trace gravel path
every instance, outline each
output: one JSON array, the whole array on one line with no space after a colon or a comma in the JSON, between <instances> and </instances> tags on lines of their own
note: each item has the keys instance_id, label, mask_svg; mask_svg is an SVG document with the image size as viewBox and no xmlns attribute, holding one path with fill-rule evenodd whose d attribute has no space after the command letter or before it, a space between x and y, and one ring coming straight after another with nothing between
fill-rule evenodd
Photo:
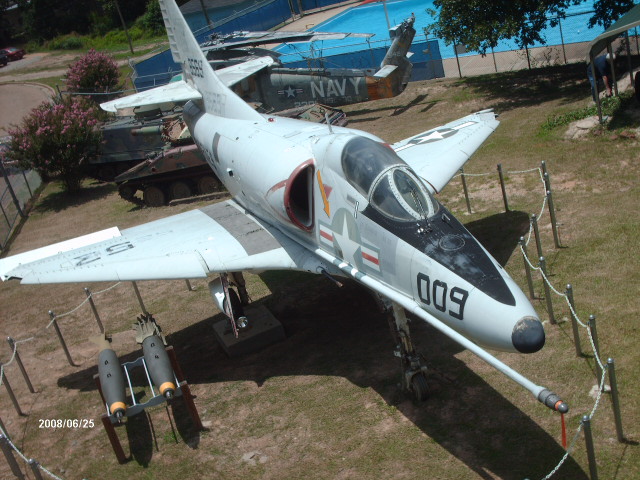
<instances>
[{"instance_id":1,"label":"gravel path","mask_svg":"<svg viewBox=\"0 0 640 480\"><path fill-rule=\"evenodd\" d=\"M54 94L54 90L50 87L45 85L33 83L8 83L4 84L0 84L0 136L7 135L11 125L15 125L34 108L43 102L49 100Z\"/></svg>"}]
</instances>

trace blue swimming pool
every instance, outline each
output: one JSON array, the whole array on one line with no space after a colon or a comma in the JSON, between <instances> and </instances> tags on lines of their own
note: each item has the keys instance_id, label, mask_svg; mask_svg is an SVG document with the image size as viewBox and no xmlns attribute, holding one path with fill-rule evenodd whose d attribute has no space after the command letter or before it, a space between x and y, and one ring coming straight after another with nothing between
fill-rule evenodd
<instances>
[{"instance_id":1,"label":"blue swimming pool","mask_svg":"<svg viewBox=\"0 0 640 480\"><path fill-rule=\"evenodd\" d=\"M378 2L352 7L320 24L312 26L311 30L331 32L351 32L376 34L370 40L372 46L387 46L389 37L383 2ZM295 44L279 46L275 49L283 54L283 62L287 63L300 61L310 56L329 56L369 49L369 44L361 39L348 40L319 41L312 44ZM390 25L396 25L414 13L416 17L415 26L417 33L413 44L419 44L426 40L424 29L434 20L425 10L433 7L433 0L398 0L386 2ZM589 0L579 5L570 7L567 11L567 18L562 20L562 35L566 44L589 41L604 31L603 27L588 28L587 23L593 9L593 2ZM562 43L560 27L546 29L543 33L547 41L547 45L558 45ZM442 59L454 57L453 47L438 39L439 51ZM510 41L503 41L495 48L496 52L518 49L517 43ZM463 55L474 55L476 52L469 52ZM313 49L313 54L309 53Z\"/></svg>"}]
</instances>

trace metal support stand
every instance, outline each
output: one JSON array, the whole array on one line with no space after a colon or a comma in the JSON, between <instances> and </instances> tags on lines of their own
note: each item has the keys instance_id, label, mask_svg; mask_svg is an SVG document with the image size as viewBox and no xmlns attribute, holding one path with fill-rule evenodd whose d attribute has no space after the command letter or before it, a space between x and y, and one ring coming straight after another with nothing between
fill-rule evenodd
<instances>
[{"instance_id":1,"label":"metal support stand","mask_svg":"<svg viewBox=\"0 0 640 480\"><path fill-rule=\"evenodd\" d=\"M549 318L551 324L557 324L554 314L550 288L548 283L546 280L547 276L546 267L546 263L545 259L542 255L539 260L540 262L540 268L543 274L543 284L545 291L545 297Z\"/></svg>"},{"instance_id":2,"label":"metal support stand","mask_svg":"<svg viewBox=\"0 0 640 480\"><path fill-rule=\"evenodd\" d=\"M173 398L170 402L177 401L176 397L181 396L185 404L187 410L196 430L199 431L203 430L203 426L195 404L188 384L184 378L183 373L177 361L174 350L172 346L168 346L166 349L176 379L178 384L178 390ZM113 417L105 413L100 417L118 462L122 464L128 461L128 457L126 455L116 432ZM136 404L132 393L133 406L127 409L127 416L135 415L144 411L146 414L146 408L166 402L168 401L163 395L156 395L144 404ZM127 378L129 378L127 366L136 366L143 365L144 358L142 357L135 361L123 364ZM104 405L105 399L100 382L99 376L97 373L94 378ZM147 375L151 391L154 392L151 382ZM129 380L129 389L133 392L133 387Z\"/></svg>"},{"instance_id":3,"label":"metal support stand","mask_svg":"<svg viewBox=\"0 0 640 480\"><path fill-rule=\"evenodd\" d=\"M140 305L143 313L146 315L150 314L149 313L146 309L141 296L136 282L132 280L132 284L136 295Z\"/></svg>"},{"instance_id":4,"label":"metal support stand","mask_svg":"<svg viewBox=\"0 0 640 480\"><path fill-rule=\"evenodd\" d=\"M20 480L24 480L25 478L13 454L13 450L10 445L7 439L4 435L0 434L0 446L10 468L15 477Z\"/></svg>"},{"instance_id":5,"label":"metal support stand","mask_svg":"<svg viewBox=\"0 0 640 480\"><path fill-rule=\"evenodd\" d=\"M527 261L528 256L526 243L524 237L520 237L519 242L522 248L523 252L523 259L524 265L527 281L529 293L530 300L536 299L535 298L533 283L530 266L528 260Z\"/></svg>"},{"instance_id":6,"label":"metal support stand","mask_svg":"<svg viewBox=\"0 0 640 480\"><path fill-rule=\"evenodd\" d=\"M583 356L580 339L579 332L579 328L574 314L575 310L575 306L573 294L572 285L567 283L566 290L566 295L568 300L571 307L571 318L575 349L576 351L576 355L579 357Z\"/></svg>"},{"instance_id":7,"label":"metal support stand","mask_svg":"<svg viewBox=\"0 0 640 480\"><path fill-rule=\"evenodd\" d=\"M622 424L617 382L615 371L615 363L613 358L609 358L607 362L607 367L609 375L612 403L615 422L618 441L622 444L625 440Z\"/></svg>"},{"instance_id":8,"label":"metal support stand","mask_svg":"<svg viewBox=\"0 0 640 480\"><path fill-rule=\"evenodd\" d=\"M591 480L597 480L598 478L594 447L591 429L589 416L584 415L581 422L583 426L589 466Z\"/></svg>"},{"instance_id":9,"label":"metal support stand","mask_svg":"<svg viewBox=\"0 0 640 480\"><path fill-rule=\"evenodd\" d=\"M597 373L597 377L598 383L602 377L603 373L597 358L600 358L600 351L596 323L596 319L595 315L590 315L588 324L593 342L595 350L594 352L596 369Z\"/></svg>"},{"instance_id":10,"label":"metal support stand","mask_svg":"<svg viewBox=\"0 0 640 480\"><path fill-rule=\"evenodd\" d=\"M193 401L193 397L190 391L188 384L185 379L182 371L178 363L173 346L170 346L166 348L173 369L180 384L180 387L182 391L184 402L190 416L197 431L203 430L203 426L199 415Z\"/></svg>"},{"instance_id":11,"label":"metal support stand","mask_svg":"<svg viewBox=\"0 0 640 480\"><path fill-rule=\"evenodd\" d=\"M195 289L193 289L191 284L189 280L187 279L185 279L185 280L187 287L188 291L192 291Z\"/></svg>"},{"instance_id":12,"label":"metal support stand","mask_svg":"<svg viewBox=\"0 0 640 480\"><path fill-rule=\"evenodd\" d=\"M505 210L505 212L509 212L509 207L507 195L506 190L503 173L502 166L501 164L498 164L497 167L498 170L500 183L503 199Z\"/></svg>"},{"instance_id":13,"label":"metal support stand","mask_svg":"<svg viewBox=\"0 0 640 480\"><path fill-rule=\"evenodd\" d=\"M92 296L92 294L89 288L84 288L85 293L87 296L89 300L90 305L101 333L105 333L104 327L102 323L94 302Z\"/></svg>"},{"instance_id":14,"label":"metal support stand","mask_svg":"<svg viewBox=\"0 0 640 480\"><path fill-rule=\"evenodd\" d=\"M16 346L15 342L12 337L8 336L7 341L12 351L15 350L15 359L19 367L27 385L31 393L36 393L24 366Z\"/></svg>"},{"instance_id":15,"label":"metal support stand","mask_svg":"<svg viewBox=\"0 0 640 480\"><path fill-rule=\"evenodd\" d=\"M536 214L532 214L531 217L531 222L533 227L538 257L542 257L543 255L542 247L541 242L539 230L537 221L537 217Z\"/></svg>"},{"instance_id":16,"label":"metal support stand","mask_svg":"<svg viewBox=\"0 0 640 480\"><path fill-rule=\"evenodd\" d=\"M117 459L119 464L124 464L127 460L126 456L123 449L114 427L107 414L103 414L101 417L102 422L110 442L115 455Z\"/></svg>"},{"instance_id":17,"label":"metal support stand","mask_svg":"<svg viewBox=\"0 0 640 480\"><path fill-rule=\"evenodd\" d=\"M7 378L3 367L2 374L0 380L4 384L8 394L19 416L27 416L22 411L19 405L12 388Z\"/></svg>"},{"instance_id":18,"label":"metal support stand","mask_svg":"<svg viewBox=\"0 0 640 480\"><path fill-rule=\"evenodd\" d=\"M55 313L51 310L48 312L55 330L60 342L68 361L71 366L76 366L73 361L63 336L59 327L57 323Z\"/></svg>"},{"instance_id":19,"label":"metal support stand","mask_svg":"<svg viewBox=\"0 0 640 480\"><path fill-rule=\"evenodd\" d=\"M460 171L461 175L461 179L464 193L467 209L468 214L471 214L472 212L470 204L470 200L464 172L463 168L461 168Z\"/></svg>"}]
</instances>

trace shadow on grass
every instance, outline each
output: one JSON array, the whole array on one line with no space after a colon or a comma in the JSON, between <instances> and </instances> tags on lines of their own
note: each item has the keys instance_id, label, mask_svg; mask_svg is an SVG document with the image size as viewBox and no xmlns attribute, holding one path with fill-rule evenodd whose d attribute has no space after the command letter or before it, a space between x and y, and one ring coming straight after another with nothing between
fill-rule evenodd
<instances>
[{"instance_id":1,"label":"shadow on grass","mask_svg":"<svg viewBox=\"0 0 640 480\"><path fill-rule=\"evenodd\" d=\"M467 223L465 226L470 232L491 254L500 264L504 267L517 247L519 238L527 234L529 230L529 214L519 211L510 211L503 213L497 214Z\"/></svg>"},{"instance_id":2,"label":"shadow on grass","mask_svg":"<svg viewBox=\"0 0 640 480\"><path fill-rule=\"evenodd\" d=\"M434 106L438 102L434 101L425 102L424 100L427 98L428 94L421 94L412 99L409 103L400 103L396 105L392 105L384 104L386 105L376 107L377 103L373 102L364 102L361 104L364 108L354 109L347 109L347 116L354 115L354 116L365 115L387 112L388 111L393 111L389 116L394 116L399 115L405 112L409 109L416 106L421 105L425 106L422 112L426 111ZM352 122L351 117L348 121Z\"/></svg>"},{"instance_id":3,"label":"shadow on grass","mask_svg":"<svg viewBox=\"0 0 640 480\"><path fill-rule=\"evenodd\" d=\"M260 351L233 359L226 356L214 337L212 323L225 318L221 315L201 320L167 337L189 382L203 385L221 382L253 381L260 387L273 378L289 376L335 376L345 378L359 387L374 389L388 405L392 405L431 439L480 477L514 479L543 477L555 467L565 453L561 445L531 418L456 356L463 350L458 344L425 323L415 320L411 323L414 342L419 352L425 354L429 371L428 380L431 396L425 403L416 403L399 390L401 375L385 315L379 312L368 291L352 281L345 281L343 288L337 288L324 277L301 273L270 272L261 276L274 293L264 302L283 325L287 334L285 340ZM517 239L528 225L528 216L521 212L511 212L476 221L468 225L503 263L516 246ZM96 369L92 368L59 379L59 387L95 390L94 384L87 380ZM563 478L584 479L589 477L570 456L558 472ZM234 402L233 393L222 399L207 398L207 402ZM547 410L531 399L541 416L548 414ZM190 445L188 427L185 423L183 436Z\"/></svg>"},{"instance_id":4,"label":"shadow on grass","mask_svg":"<svg viewBox=\"0 0 640 480\"><path fill-rule=\"evenodd\" d=\"M117 191L117 185L109 183L97 183L85 184L81 190L75 193L68 193L65 191L59 191L48 194L37 203L32 210L33 213L40 213L59 212L68 208L105 197Z\"/></svg>"},{"instance_id":5,"label":"shadow on grass","mask_svg":"<svg viewBox=\"0 0 640 480\"><path fill-rule=\"evenodd\" d=\"M467 86L471 88L498 112L502 112L514 109L535 105L554 100L560 100L564 105L588 98L590 94L590 86L586 74L586 65L582 63L563 66L554 66L488 75L470 77L459 80L458 84Z\"/></svg>"}]
</instances>

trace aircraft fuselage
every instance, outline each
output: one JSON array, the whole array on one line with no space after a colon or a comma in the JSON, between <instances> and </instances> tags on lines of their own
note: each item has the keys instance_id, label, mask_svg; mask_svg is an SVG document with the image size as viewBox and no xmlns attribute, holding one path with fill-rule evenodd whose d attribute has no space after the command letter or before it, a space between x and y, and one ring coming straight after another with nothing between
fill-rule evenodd
<instances>
[{"instance_id":1,"label":"aircraft fuselage","mask_svg":"<svg viewBox=\"0 0 640 480\"><path fill-rule=\"evenodd\" d=\"M227 119L201 112L193 102L184 107L184 116L196 142L214 171L239 203L252 213L298 241L312 252L318 248L358 270L356 280L367 276L411 298L424 310L477 343L498 350L526 353L535 352L544 346L544 331L535 311L520 289L505 271L451 213L432 196L417 175L381 139L362 131L333 127L273 116L267 122Z\"/></svg>"}]
</instances>

